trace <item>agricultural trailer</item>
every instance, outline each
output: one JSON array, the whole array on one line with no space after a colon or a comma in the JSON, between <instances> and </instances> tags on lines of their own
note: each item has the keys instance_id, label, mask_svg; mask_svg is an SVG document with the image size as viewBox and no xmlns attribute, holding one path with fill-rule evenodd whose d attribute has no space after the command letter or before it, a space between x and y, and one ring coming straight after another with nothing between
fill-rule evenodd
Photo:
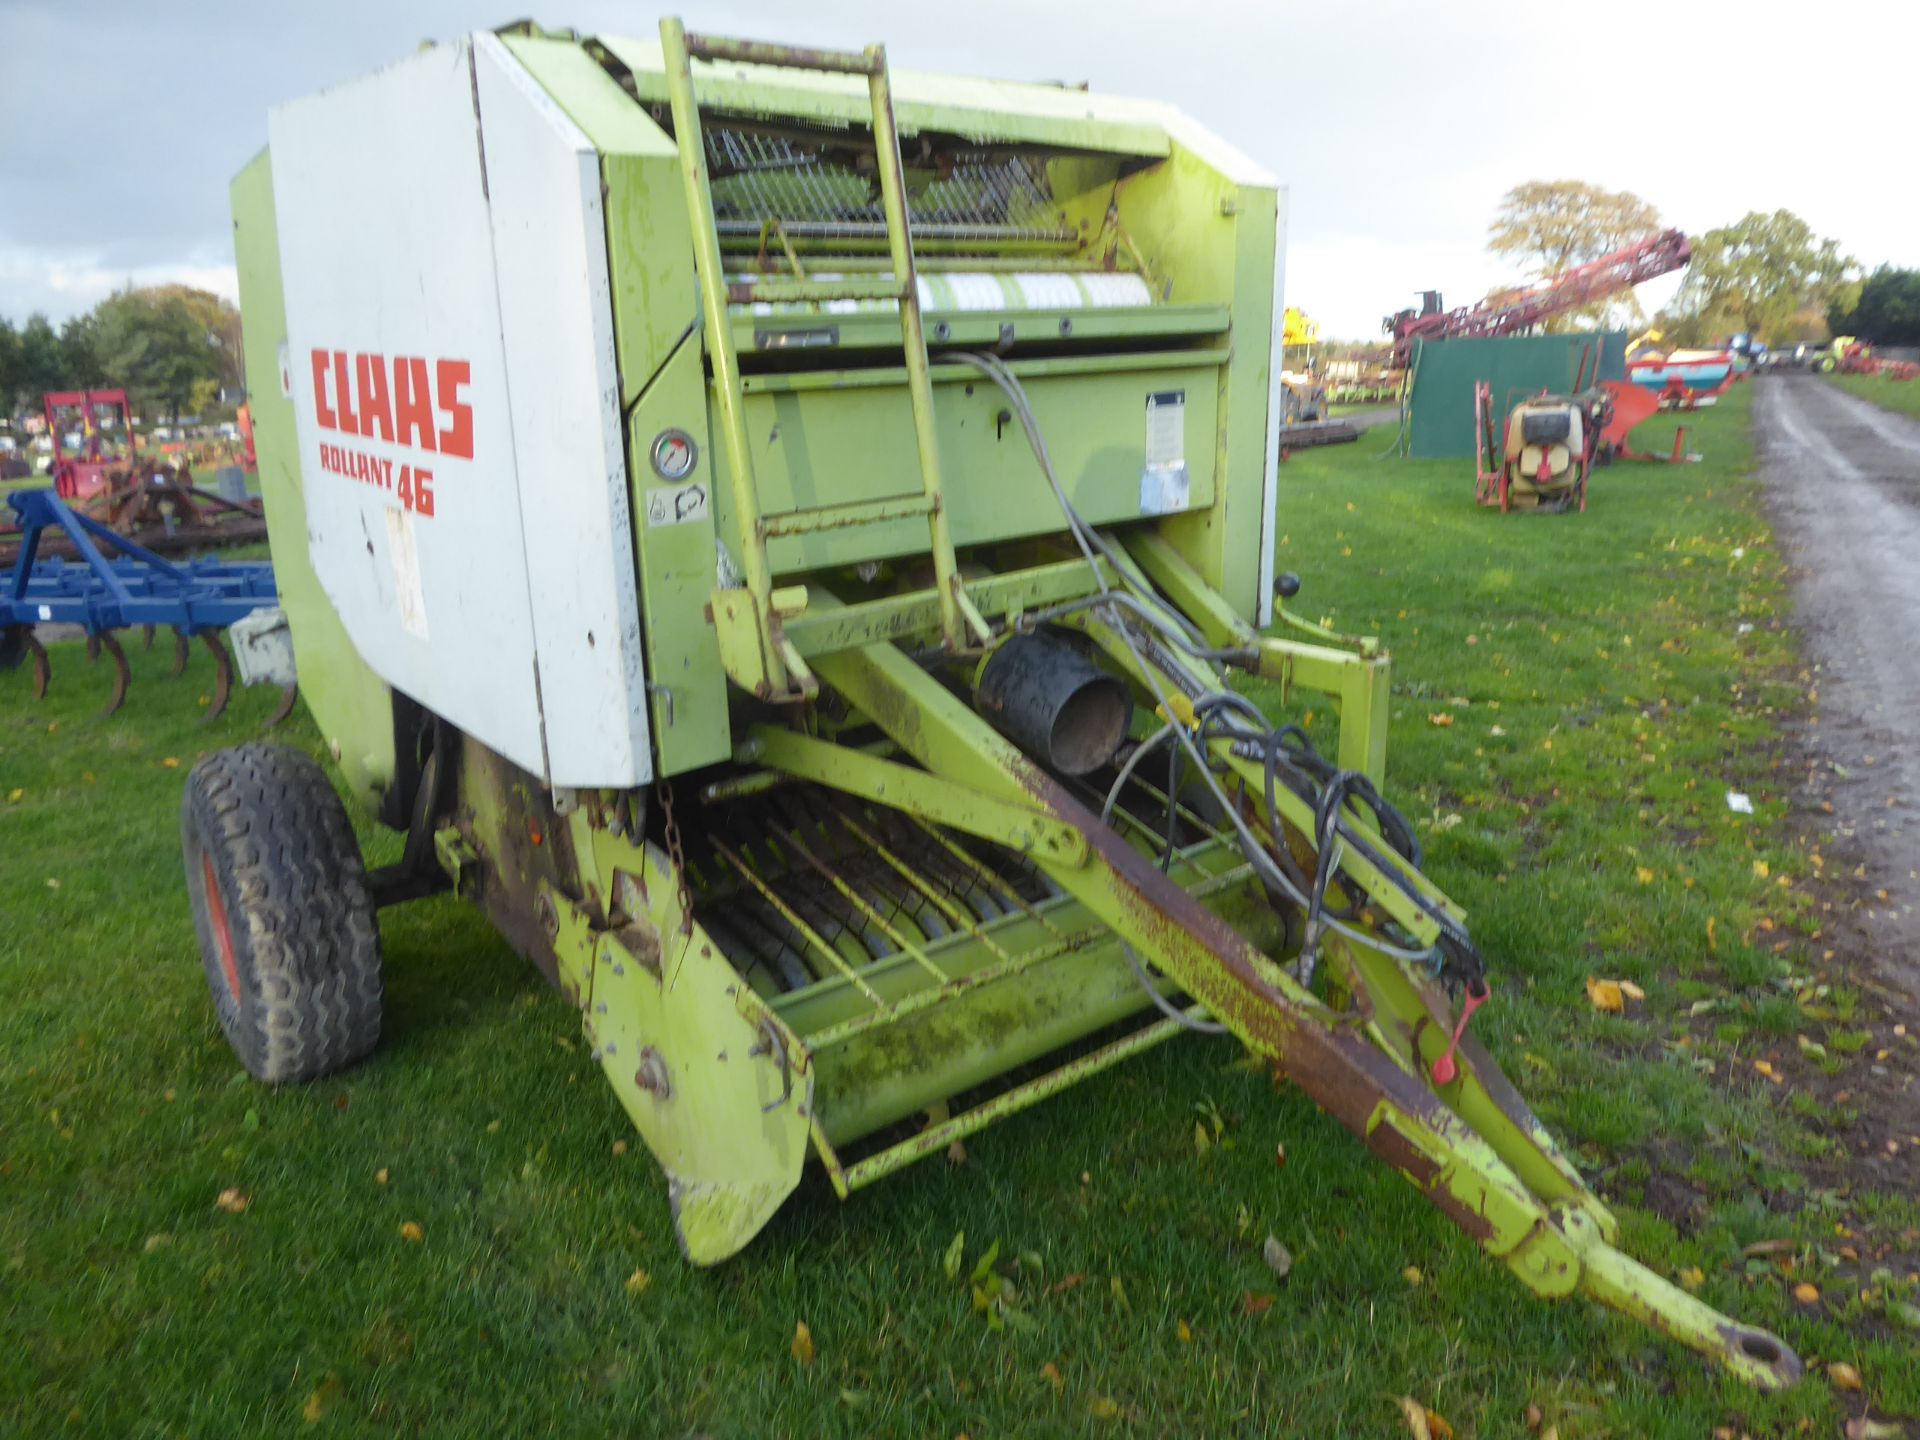
<instances>
[{"instance_id":1,"label":"agricultural trailer","mask_svg":"<svg viewBox=\"0 0 1920 1440\"><path fill-rule=\"evenodd\" d=\"M1168 106L1053 87L889 70L882 48L840 52L693 36L669 19L655 41L509 28L440 45L270 115L270 144L232 188L254 424L279 586L308 703L351 800L407 835L403 860L368 873L328 775L301 754L256 743L202 761L182 801L185 877L218 1020L247 1068L267 1083L302 1081L367 1058L381 1035L380 905L448 888L469 900L576 1005L592 1058L666 1173L676 1234L693 1264L723 1262L765 1228L812 1167L841 1197L1156 1044L1223 1028L1284 1073L1534 1292L1613 1305L1763 1387L1791 1383L1801 1363L1779 1339L1723 1316L1615 1248L1618 1224L1468 1029L1493 989L1463 912L1423 874L1413 830L1382 796L1389 661L1377 644L1317 630L1273 603L1281 190L1260 168ZM1235 673L1277 681L1285 710L1338 708L1338 740L1328 753L1242 695Z\"/></svg>"}]
</instances>

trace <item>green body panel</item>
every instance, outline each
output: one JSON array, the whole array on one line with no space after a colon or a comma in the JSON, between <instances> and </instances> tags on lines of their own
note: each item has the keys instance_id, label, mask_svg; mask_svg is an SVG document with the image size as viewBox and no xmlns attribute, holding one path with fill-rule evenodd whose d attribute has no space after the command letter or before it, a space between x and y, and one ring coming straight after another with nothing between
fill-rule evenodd
<instances>
[{"instance_id":1,"label":"green body panel","mask_svg":"<svg viewBox=\"0 0 1920 1440\"><path fill-rule=\"evenodd\" d=\"M659 370L628 416L629 473L634 487L633 514L657 772L668 777L726 760L731 753L727 683L714 630L700 618L716 583L716 535L714 513L677 523L651 524L648 491L661 483L647 460L655 435L678 428L693 438L697 457L687 479L716 485L706 402L703 356L696 338L689 336Z\"/></svg>"},{"instance_id":2,"label":"green body panel","mask_svg":"<svg viewBox=\"0 0 1920 1440\"><path fill-rule=\"evenodd\" d=\"M676 149L673 141L578 43L510 35L502 41L593 143L600 155L615 333L624 404L631 404L698 320L698 303L688 259L692 243L686 210L680 201Z\"/></svg>"},{"instance_id":3,"label":"green body panel","mask_svg":"<svg viewBox=\"0 0 1920 1440\"><path fill-rule=\"evenodd\" d=\"M306 515L291 399L283 393L280 366L286 330L270 156L264 150L237 175L231 186L235 255L242 302L248 399L280 604L287 615L298 658L301 692L355 798L369 810L377 810L396 774L392 690L361 660L315 574L306 544Z\"/></svg>"},{"instance_id":4,"label":"green body panel","mask_svg":"<svg viewBox=\"0 0 1920 1440\"><path fill-rule=\"evenodd\" d=\"M768 514L914 493L919 488L911 416L904 389L862 385L806 391L747 391L747 427L763 509ZM1049 444L1058 478L1076 507L1094 524L1133 519L1139 512L1147 396L1172 391L1185 393L1192 504L1211 505L1215 492L1213 435L1218 383L1208 367L1110 371L1089 366L1089 373L1035 378L1025 383ZM1018 424L1000 418L1007 406L998 391L978 377L966 379L953 367L943 367L934 393L941 467L954 540L961 548L1060 531L1060 509ZM925 520L906 518L892 522L774 539L767 547L775 574L782 575L924 552L927 544ZM718 486L721 534L730 534L731 504L724 483Z\"/></svg>"},{"instance_id":5,"label":"green body panel","mask_svg":"<svg viewBox=\"0 0 1920 1440\"><path fill-rule=\"evenodd\" d=\"M1170 302L1232 305L1231 357L1220 371L1212 468L1226 479L1210 507L1164 521L1163 530L1205 579L1244 618L1253 619L1269 577L1258 573L1267 476L1266 425L1271 369L1272 320L1279 298L1274 293L1277 194L1273 187L1238 184L1185 145L1175 144L1167 162L1129 175L1115 189L1120 224L1141 252Z\"/></svg>"}]
</instances>

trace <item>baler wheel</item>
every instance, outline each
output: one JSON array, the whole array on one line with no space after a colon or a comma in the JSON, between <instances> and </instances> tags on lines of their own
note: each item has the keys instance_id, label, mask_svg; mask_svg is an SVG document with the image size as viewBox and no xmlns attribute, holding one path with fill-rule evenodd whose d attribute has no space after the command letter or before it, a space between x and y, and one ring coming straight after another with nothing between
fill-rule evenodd
<instances>
[{"instance_id":1,"label":"baler wheel","mask_svg":"<svg viewBox=\"0 0 1920 1440\"><path fill-rule=\"evenodd\" d=\"M372 893L344 806L321 767L307 755L281 746L255 742L217 752L197 765L189 777L181 812L182 861L204 967L221 1029L248 1072L268 1084L310 1080L345 1068L368 1056L379 1040L383 997L381 946Z\"/></svg>"}]
</instances>

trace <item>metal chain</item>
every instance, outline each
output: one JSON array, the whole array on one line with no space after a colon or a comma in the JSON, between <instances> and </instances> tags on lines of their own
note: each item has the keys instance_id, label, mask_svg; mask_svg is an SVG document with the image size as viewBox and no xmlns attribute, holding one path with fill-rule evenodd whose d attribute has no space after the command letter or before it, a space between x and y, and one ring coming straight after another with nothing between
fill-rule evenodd
<instances>
[{"instance_id":1,"label":"metal chain","mask_svg":"<svg viewBox=\"0 0 1920 1440\"><path fill-rule=\"evenodd\" d=\"M692 929L692 901L687 882L683 845L673 806L673 794L671 784L663 779L656 785L662 808L664 835L671 864L677 884L677 896L681 911L681 934L690 934Z\"/></svg>"}]
</instances>

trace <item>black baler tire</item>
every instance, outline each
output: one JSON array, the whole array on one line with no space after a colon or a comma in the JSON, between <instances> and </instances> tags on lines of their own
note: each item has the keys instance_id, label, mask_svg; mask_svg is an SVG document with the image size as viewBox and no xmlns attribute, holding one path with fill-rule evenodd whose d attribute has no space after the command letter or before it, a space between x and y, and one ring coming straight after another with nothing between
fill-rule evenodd
<instances>
[{"instance_id":1,"label":"black baler tire","mask_svg":"<svg viewBox=\"0 0 1920 1440\"><path fill-rule=\"evenodd\" d=\"M197 764L188 779L180 813L183 863L206 976L222 1031L245 1068L263 1083L280 1084L311 1080L346 1068L368 1056L380 1038L383 995L382 957L375 905L345 808L319 763L288 747L256 742L219 751ZM219 916L224 913L230 951L219 942ZM210 874L219 904L207 893Z\"/></svg>"}]
</instances>

